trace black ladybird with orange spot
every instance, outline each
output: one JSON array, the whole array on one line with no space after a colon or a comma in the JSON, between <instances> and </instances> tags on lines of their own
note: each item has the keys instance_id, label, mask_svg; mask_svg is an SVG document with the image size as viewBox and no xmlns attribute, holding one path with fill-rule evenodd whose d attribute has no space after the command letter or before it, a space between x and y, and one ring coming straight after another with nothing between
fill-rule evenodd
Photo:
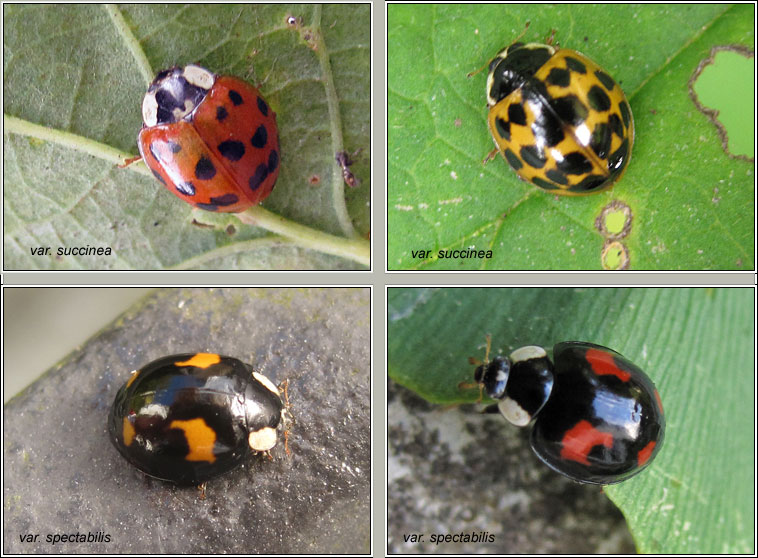
<instances>
[{"instance_id":1,"label":"black ladybird with orange spot","mask_svg":"<svg viewBox=\"0 0 758 558\"><path fill-rule=\"evenodd\" d=\"M110 412L108 424L111 441L127 461L151 477L180 484L198 484L236 468L251 452L267 452L277 443L277 430L285 410L278 388L266 377L253 371L252 367L234 358L208 353L191 353L163 357L133 372L132 376L118 392Z\"/></svg>"}]
</instances>

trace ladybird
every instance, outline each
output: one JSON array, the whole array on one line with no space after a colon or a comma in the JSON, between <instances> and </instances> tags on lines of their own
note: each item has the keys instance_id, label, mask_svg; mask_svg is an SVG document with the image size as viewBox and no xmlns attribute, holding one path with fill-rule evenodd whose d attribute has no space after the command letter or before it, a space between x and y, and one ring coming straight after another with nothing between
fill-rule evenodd
<instances>
[{"instance_id":1,"label":"ladybird","mask_svg":"<svg viewBox=\"0 0 758 558\"><path fill-rule=\"evenodd\" d=\"M263 201L271 192L278 177L280 156L276 115L255 87L234 77L216 75L196 64L161 71L154 79L144 97L142 106L143 126L138 136L138 145L141 157L157 179L176 196L200 209L222 212L240 212Z\"/></svg>"},{"instance_id":2,"label":"ladybird","mask_svg":"<svg viewBox=\"0 0 758 558\"><path fill-rule=\"evenodd\" d=\"M487 83L488 125L497 149L521 179L556 194L569 195L584 195L608 189L621 177L630 160L634 138L634 125L630 106L620 86L597 64L581 53L549 44L516 42L501 50L490 62Z\"/></svg>"},{"instance_id":3,"label":"ladybird","mask_svg":"<svg viewBox=\"0 0 758 558\"><path fill-rule=\"evenodd\" d=\"M487 408L486 412L500 412L512 425L523 426L531 425L530 444L539 459L555 471L577 482L603 485L621 482L637 474L650 464L661 449L665 428L665 420L661 398L653 383L641 369L618 353L608 348L590 343L574 341L558 343L553 348L554 361L550 360L545 349L537 346L526 346L513 351L509 357L499 356L488 362L489 337L485 362L476 367L475 380L488 396L499 402Z\"/></svg>"},{"instance_id":4,"label":"ladybird","mask_svg":"<svg viewBox=\"0 0 758 558\"><path fill-rule=\"evenodd\" d=\"M251 366L231 357L208 353L190 353L162 357L136 371L118 392L110 411L108 423L110 440L127 461L151 477L180 484L199 484L236 468L251 452L268 452L277 443L277 429L282 420L284 407L278 388L266 377L253 371Z\"/></svg>"}]
</instances>

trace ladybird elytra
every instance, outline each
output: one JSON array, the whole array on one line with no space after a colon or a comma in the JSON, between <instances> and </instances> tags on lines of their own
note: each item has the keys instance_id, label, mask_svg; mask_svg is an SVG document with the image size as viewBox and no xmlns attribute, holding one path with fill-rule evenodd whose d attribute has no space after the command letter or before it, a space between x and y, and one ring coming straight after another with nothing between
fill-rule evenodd
<instances>
[{"instance_id":1,"label":"ladybird elytra","mask_svg":"<svg viewBox=\"0 0 758 558\"><path fill-rule=\"evenodd\" d=\"M631 110L622 89L598 64L579 52L547 44L516 42L501 50L490 62L486 90L488 109L488 126L497 149L521 179L552 193L566 195L585 195L608 189L619 180L629 163L634 139L634 124Z\"/></svg>"},{"instance_id":2,"label":"ladybird elytra","mask_svg":"<svg viewBox=\"0 0 758 558\"><path fill-rule=\"evenodd\" d=\"M512 424L523 427L531 424L530 444L537 457L550 468L574 481L593 484L613 484L627 480L647 467L661 450L665 431L665 418L660 395L649 377L636 365L618 353L606 347L585 342L572 341L555 344L552 361L543 348L534 346L523 347L512 352L510 356L498 356L489 361L487 355L475 372L475 379L487 395L499 403L487 407L488 412L499 412Z\"/></svg>"},{"instance_id":3,"label":"ladybird elytra","mask_svg":"<svg viewBox=\"0 0 758 558\"><path fill-rule=\"evenodd\" d=\"M276 445L278 428L282 421L284 407L278 388L264 375L253 371L252 367L234 358L211 353L191 353L163 357L148 364L132 375L117 393L109 414L108 425L111 441L126 460L149 476L179 484L198 484L236 468L251 453L268 451Z\"/></svg>"},{"instance_id":4,"label":"ladybird elytra","mask_svg":"<svg viewBox=\"0 0 758 558\"><path fill-rule=\"evenodd\" d=\"M137 138L140 155L157 180L178 197L200 209L222 212L240 212L264 200L271 192L278 177L280 156L276 115L256 88L235 77L217 75L197 65L188 65L159 72L149 87L142 104L143 126Z\"/></svg>"}]
</instances>

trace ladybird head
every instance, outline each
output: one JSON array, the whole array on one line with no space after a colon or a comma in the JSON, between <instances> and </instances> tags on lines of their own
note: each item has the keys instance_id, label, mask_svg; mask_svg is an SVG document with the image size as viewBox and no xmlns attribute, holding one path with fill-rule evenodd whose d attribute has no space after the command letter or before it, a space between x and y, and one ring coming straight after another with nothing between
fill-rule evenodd
<instances>
[{"instance_id":1,"label":"ladybird head","mask_svg":"<svg viewBox=\"0 0 758 558\"><path fill-rule=\"evenodd\" d=\"M194 65L188 65L184 67L176 67L159 72L149 87L143 101L142 109L143 121L146 127L177 122L190 116L195 109L202 101L215 82L216 76L207 69Z\"/></svg>"},{"instance_id":2,"label":"ladybird head","mask_svg":"<svg viewBox=\"0 0 758 558\"><path fill-rule=\"evenodd\" d=\"M478 366L475 371L475 380L483 389L490 398L495 399L502 399L505 395L505 390L509 375L511 364L510 360L506 357L496 357L492 361L486 362Z\"/></svg>"}]
</instances>

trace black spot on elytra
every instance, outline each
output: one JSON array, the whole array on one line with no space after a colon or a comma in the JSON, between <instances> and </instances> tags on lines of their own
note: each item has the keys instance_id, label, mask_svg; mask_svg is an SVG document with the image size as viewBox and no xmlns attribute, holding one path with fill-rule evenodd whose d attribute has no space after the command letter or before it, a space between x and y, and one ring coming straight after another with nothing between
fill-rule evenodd
<instances>
[{"instance_id":1,"label":"black spot on elytra","mask_svg":"<svg viewBox=\"0 0 758 558\"><path fill-rule=\"evenodd\" d=\"M555 114L553 111L545 110L535 116L537 117L532 125L532 132L536 138L548 146L554 146L561 142L565 137L564 128L560 114Z\"/></svg>"},{"instance_id":2,"label":"black spot on elytra","mask_svg":"<svg viewBox=\"0 0 758 558\"><path fill-rule=\"evenodd\" d=\"M511 123L523 126L525 126L527 122L526 114L522 104L518 103L519 104L513 103L508 108L508 119Z\"/></svg>"},{"instance_id":3,"label":"black spot on elytra","mask_svg":"<svg viewBox=\"0 0 758 558\"><path fill-rule=\"evenodd\" d=\"M264 125L260 125L257 129L254 135L251 139L251 143L254 147L258 148L262 148L266 146L268 140L267 131Z\"/></svg>"},{"instance_id":4,"label":"black spot on elytra","mask_svg":"<svg viewBox=\"0 0 758 558\"><path fill-rule=\"evenodd\" d=\"M210 200L211 203L217 206L228 206L236 203L240 200L237 195L232 193L228 193L218 197L211 197Z\"/></svg>"},{"instance_id":5,"label":"black spot on elytra","mask_svg":"<svg viewBox=\"0 0 758 558\"><path fill-rule=\"evenodd\" d=\"M611 106L611 102L606 92L601 88L597 86L592 86L588 93L588 101L590 105L594 110L602 112L608 111Z\"/></svg>"},{"instance_id":6,"label":"black spot on elytra","mask_svg":"<svg viewBox=\"0 0 758 558\"><path fill-rule=\"evenodd\" d=\"M588 108L574 95L567 95L552 100L550 104L558 116L560 120L566 124L574 126L578 126L585 121L589 113Z\"/></svg>"},{"instance_id":7,"label":"black spot on elytra","mask_svg":"<svg viewBox=\"0 0 758 558\"><path fill-rule=\"evenodd\" d=\"M499 117L496 117L495 122L495 128L500 137L507 141L511 140L510 139L510 126L509 122Z\"/></svg>"},{"instance_id":8,"label":"black spot on elytra","mask_svg":"<svg viewBox=\"0 0 758 558\"><path fill-rule=\"evenodd\" d=\"M196 194L196 190L194 186L191 182L183 182L176 184L176 189L184 195L189 196L193 196Z\"/></svg>"},{"instance_id":9,"label":"black spot on elytra","mask_svg":"<svg viewBox=\"0 0 758 558\"><path fill-rule=\"evenodd\" d=\"M249 180L249 186L252 191L257 190L266 179L269 173L267 165L261 163L256 169L254 173Z\"/></svg>"},{"instance_id":10,"label":"black spot on elytra","mask_svg":"<svg viewBox=\"0 0 758 558\"><path fill-rule=\"evenodd\" d=\"M624 127L620 119L617 114L611 114L608 120L608 124L612 132L619 137L623 137L624 131Z\"/></svg>"},{"instance_id":11,"label":"black spot on elytra","mask_svg":"<svg viewBox=\"0 0 758 558\"><path fill-rule=\"evenodd\" d=\"M606 124L601 123L596 126L590 139L590 146L600 159L605 159L608 157L610 150L612 138L612 132L610 127Z\"/></svg>"},{"instance_id":12,"label":"black spot on elytra","mask_svg":"<svg viewBox=\"0 0 758 558\"><path fill-rule=\"evenodd\" d=\"M631 120L631 112L629 107L626 102L621 102L619 105L619 111L621 112L625 128L628 128Z\"/></svg>"},{"instance_id":13,"label":"black spot on elytra","mask_svg":"<svg viewBox=\"0 0 758 558\"><path fill-rule=\"evenodd\" d=\"M545 174L546 177L553 182L559 184L564 185L568 184L568 179L566 175L556 169L549 169Z\"/></svg>"},{"instance_id":14,"label":"black spot on elytra","mask_svg":"<svg viewBox=\"0 0 758 558\"><path fill-rule=\"evenodd\" d=\"M236 106L242 105L244 101L242 97L238 92L234 90L230 90L228 96L232 103Z\"/></svg>"},{"instance_id":15,"label":"black spot on elytra","mask_svg":"<svg viewBox=\"0 0 758 558\"><path fill-rule=\"evenodd\" d=\"M569 71L565 69L561 68L553 68L549 73L547 77L547 81L549 84L561 87L567 87L570 83L571 80Z\"/></svg>"},{"instance_id":16,"label":"black spot on elytra","mask_svg":"<svg viewBox=\"0 0 758 558\"><path fill-rule=\"evenodd\" d=\"M218 106L216 110L216 117L217 121L222 121L226 119L228 115L228 111L222 106Z\"/></svg>"},{"instance_id":17,"label":"black spot on elytra","mask_svg":"<svg viewBox=\"0 0 758 558\"><path fill-rule=\"evenodd\" d=\"M278 167L279 161L279 156L277 150L272 150L269 155L268 166L268 170L270 174Z\"/></svg>"},{"instance_id":18,"label":"black spot on elytra","mask_svg":"<svg viewBox=\"0 0 758 558\"><path fill-rule=\"evenodd\" d=\"M625 139L617 150L610 155L608 167L612 174L618 174L625 166L628 160L629 147L629 143L627 139Z\"/></svg>"},{"instance_id":19,"label":"black spot on elytra","mask_svg":"<svg viewBox=\"0 0 758 558\"><path fill-rule=\"evenodd\" d=\"M212 204L201 203L197 203L196 202L195 207L208 211L210 211L214 212L218 211L218 207L216 205Z\"/></svg>"},{"instance_id":20,"label":"black spot on elytra","mask_svg":"<svg viewBox=\"0 0 758 558\"><path fill-rule=\"evenodd\" d=\"M533 184L543 189L548 190L556 190L561 188L552 183L537 176L536 176L531 179Z\"/></svg>"},{"instance_id":21,"label":"black spot on elytra","mask_svg":"<svg viewBox=\"0 0 758 558\"><path fill-rule=\"evenodd\" d=\"M521 147L520 153L521 159L528 165L534 168L541 168L546 164L546 159L543 151L536 146L531 145Z\"/></svg>"},{"instance_id":22,"label":"black spot on elytra","mask_svg":"<svg viewBox=\"0 0 758 558\"><path fill-rule=\"evenodd\" d=\"M268 111L269 109L267 104L259 95L257 98L257 103L259 110L263 116L267 116L268 115Z\"/></svg>"},{"instance_id":23,"label":"black spot on elytra","mask_svg":"<svg viewBox=\"0 0 758 558\"><path fill-rule=\"evenodd\" d=\"M211 160L203 155L198 161L195 168L195 177L200 180L209 180L213 178L216 174L216 169Z\"/></svg>"},{"instance_id":24,"label":"black spot on elytra","mask_svg":"<svg viewBox=\"0 0 758 558\"><path fill-rule=\"evenodd\" d=\"M572 191L581 192L585 192L595 190L601 187L608 181L608 177L599 176L595 175L589 175L580 182L569 189Z\"/></svg>"},{"instance_id":25,"label":"black spot on elytra","mask_svg":"<svg viewBox=\"0 0 758 558\"><path fill-rule=\"evenodd\" d=\"M181 145L175 142L171 141L155 141L150 144L149 148L150 152L156 161L163 162L164 160L160 155L160 147L164 146L173 153L175 154L181 151Z\"/></svg>"},{"instance_id":26,"label":"black spot on elytra","mask_svg":"<svg viewBox=\"0 0 758 558\"><path fill-rule=\"evenodd\" d=\"M245 155L245 147L242 142L233 140L228 140L219 144L217 147L222 156L227 159L234 162L238 161Z\"/></svg>"},{"instance_id":27,"label":"black spot on elytra","mask_svg":"<svg viewBox=\"0 0 758 558\"><path fill-rule=\"evenodd\" d=\"M503 152L503 153L506 160L514 170L519 171L523 167L523 163L515 153L508 148Z\"/></svg>"},{"instance_id":28,"label":"black spot on elytra","mask_svg":"<svg viewBox=\"0 0 758 558\"><path fill-rule=\"evenodd\" d=\"M572 152L565 155L563 161L557 163L558 169L567 174L581 175L586 174L592 171L592 163L587 159L585 155L579 152Z\"/></svg>"},{"instance_id":29,"label":"black spot on elytra","mask_svg":"<svg viewBox=\"0 0 758 558\"><path fill-rule=\"evenodd\" d=\"M596 69L595 75L598 79L608 91L612 91L615 86L615 82L609 75L602 71Z\"/></svg>"},{"instance_id":30,"label":"black spot on elytra","mask_svg":"<svg viewBox=\"0 0 758 558\"><path fill-rule=\"evenodd\" d=\"M573 57L567 56L565 59L567 67L572 71L582 74L586 74L586 65L579 60Z\"/></svg>"}]
</instances>

